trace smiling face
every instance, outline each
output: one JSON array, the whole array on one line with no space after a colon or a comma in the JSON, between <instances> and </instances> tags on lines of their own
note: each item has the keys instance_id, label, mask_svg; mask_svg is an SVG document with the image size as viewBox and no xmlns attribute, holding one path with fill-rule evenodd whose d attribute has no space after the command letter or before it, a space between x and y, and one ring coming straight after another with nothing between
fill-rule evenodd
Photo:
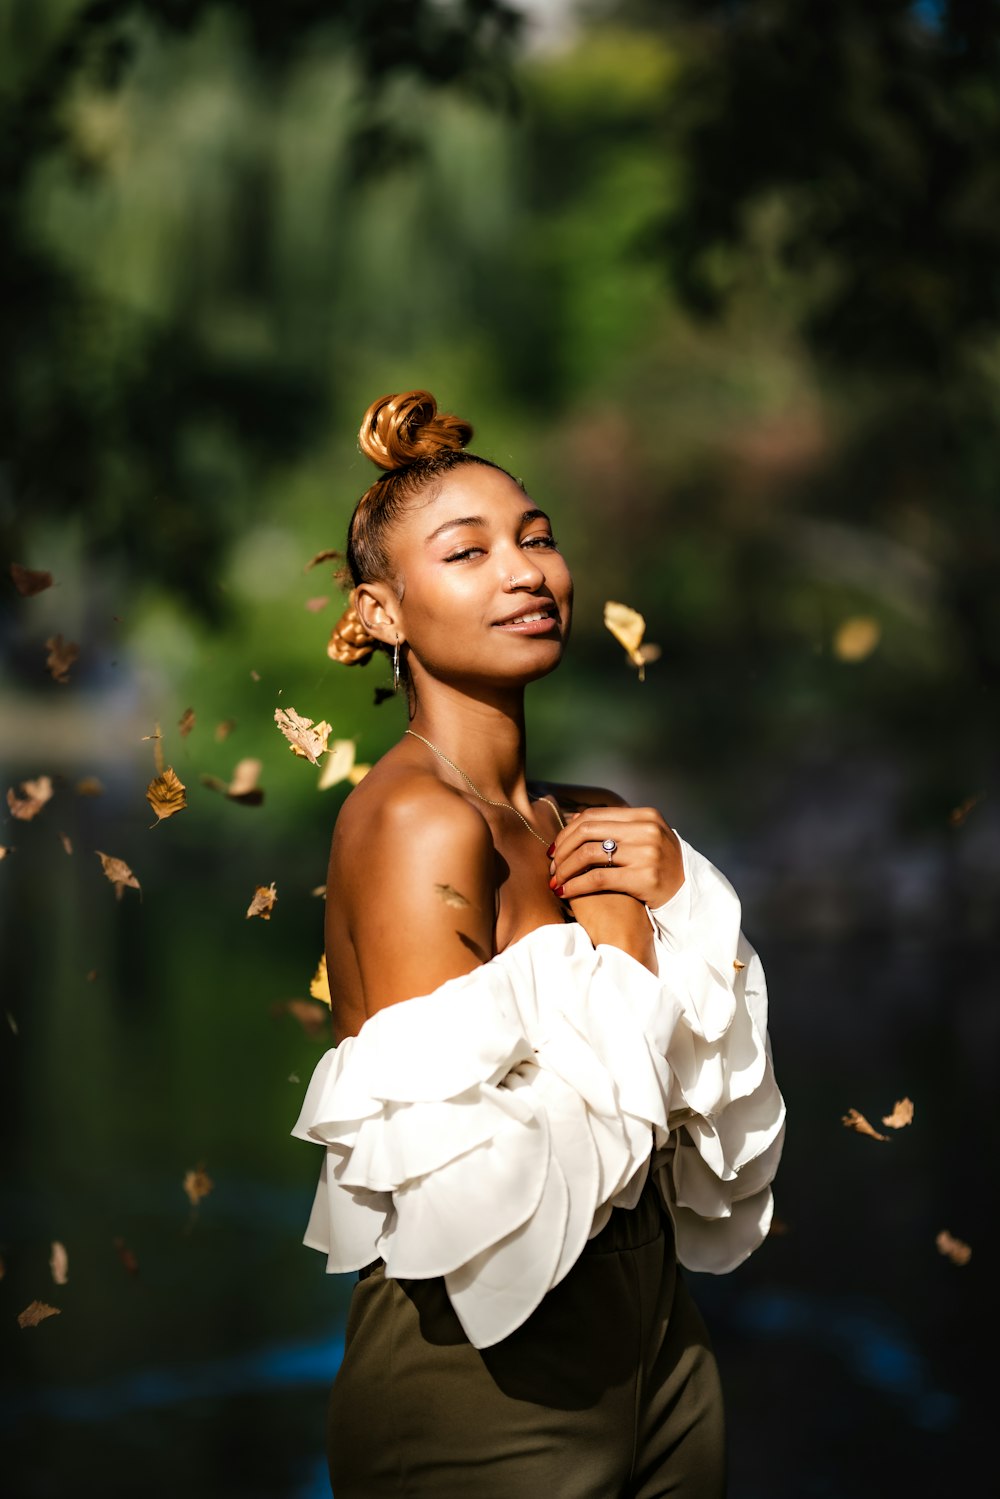
<instances>
[{"instance_id":1,"label":"smiling face","mask_svg":"<svg viewBox=\"0 0 1000 1499\"><path fill-rule=\"evenodd\" d=\"M431 499L411 505L393 527L391 548L399 592L387 583L364 584L358 591L358 608L372 633L392 645L397 634L409 647L410 672L418 686L422 672L451 683L484 682L513 687L544 676L560 662L569 634L573 588L571 575L556 545L548 518L504 471L471 462L446 475L431 492Z\"/></svg>"}]
</instances>

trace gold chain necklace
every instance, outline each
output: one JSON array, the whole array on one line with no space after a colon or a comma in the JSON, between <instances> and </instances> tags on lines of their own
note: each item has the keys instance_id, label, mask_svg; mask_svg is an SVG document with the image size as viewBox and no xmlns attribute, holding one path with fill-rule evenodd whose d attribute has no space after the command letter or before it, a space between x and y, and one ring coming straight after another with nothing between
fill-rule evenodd
<instances>
[{"instance_id":1,"label":"gold chain necklace","mask_svg":"<svg viewBox=\"0 0 1000 1499\"><path fill-rule=\"evenodd\" d=\"M485 796L466 773L438 748L423 736L409 729L404 733L420 740L464 779L477 797L489 805L509 810L515 814L533 836L547 846L550 840L538 833L516 807L505 801L496 801ZM539 800L549 800L544 797Z\"/></svg>"}]
</instances>

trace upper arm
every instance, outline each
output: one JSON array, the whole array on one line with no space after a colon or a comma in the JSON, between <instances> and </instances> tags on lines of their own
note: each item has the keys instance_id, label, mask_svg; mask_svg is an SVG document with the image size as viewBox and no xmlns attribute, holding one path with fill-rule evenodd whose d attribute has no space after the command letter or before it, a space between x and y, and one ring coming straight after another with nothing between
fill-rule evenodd
<instances>
[{"instance_id":1,"label":"upper arm","mask_svg":"<svg viewBox=\"0 0 1000 1499\"><path fill-rule=\"evenodd\" d=\"M549 788L563 811L573 814L594 807L607 806L624 807L629 805L625 799L616 793L605 788L571 784L557 784Z\"/></svg>"},{"instance_id":2,"label":"upper arm","mask_svg":"<svg viewBox=\"0 0 1000 1499\"><path fill-rule=\"evenodd\" d=\"M328 897L343 902L368 1014L402 1000L429 993L447 980L469 972L493 956L495 909L494 845L486 820L457 793L430 780L394 788L346 832L334 863Z\"/></svg>"}]
</instances>

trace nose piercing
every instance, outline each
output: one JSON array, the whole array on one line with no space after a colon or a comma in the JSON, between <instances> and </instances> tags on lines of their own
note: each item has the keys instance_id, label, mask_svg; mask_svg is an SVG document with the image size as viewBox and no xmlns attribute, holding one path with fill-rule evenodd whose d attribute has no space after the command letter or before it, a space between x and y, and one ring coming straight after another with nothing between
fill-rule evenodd
<instances>
[{"instance_id":1,"label":"nose piercing","mask_svg":"<svg viewBox=\"0 0 1000 1499\"><path fill-rule=\"evenodd\" d=\"M517 585L516 584L515 576L512 573L509 577L509 588L512 592Z\"/></svg>"}]
</instances>

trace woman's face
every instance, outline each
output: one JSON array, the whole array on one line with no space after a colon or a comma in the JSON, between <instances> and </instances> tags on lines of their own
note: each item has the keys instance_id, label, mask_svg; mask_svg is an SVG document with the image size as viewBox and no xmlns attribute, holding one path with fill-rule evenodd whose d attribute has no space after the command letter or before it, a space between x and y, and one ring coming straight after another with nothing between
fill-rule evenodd
<instances>
[{"instance_id":1,"label":"woman's face","mask_svg":"<svg viewBox=\"0 0 1000 1499\"><path fill-rule=\"evenodd\" d=\"M411 663L446 681L486 681L513 686L544 676L561 661L571 623L573 587L570 572L556 545L548 518L510 477L496 469L469 463L445 476L429 501L412 505L393 530L392 551L402 595L396 607L400 637L410 646Z\"/></svg>"}]
</instances>

